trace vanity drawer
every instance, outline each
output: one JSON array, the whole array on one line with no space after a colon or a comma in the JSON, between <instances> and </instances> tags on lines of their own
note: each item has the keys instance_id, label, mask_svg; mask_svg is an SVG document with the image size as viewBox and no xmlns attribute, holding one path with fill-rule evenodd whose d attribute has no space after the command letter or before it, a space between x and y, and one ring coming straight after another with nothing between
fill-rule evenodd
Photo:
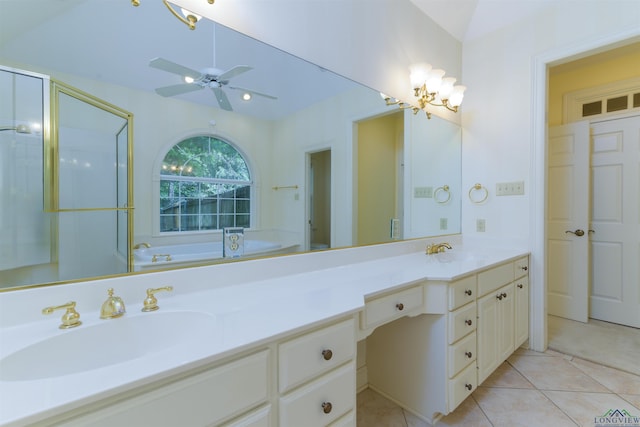
<instances>
[{"instance_id":1,"label":"vanity drawer","mask_svg":"<svg viewBox=\"0 0 640 427\"><path fill-rule=\"evenodd\" d=\"M529 270L529 258L527 257L522 257L524 258L517 259L514 263L514 268L515 278L519 278L524 276L528 274Z\"/></svg>"},{"instance_id":2,"label":"vanity drawer","mask_svg":"<svg viewBox=\"0 0 640 427\"><path fill-rule=\"evenodd\" d=\"M470 304L448 314L448 318L449 340L448 344L452 344L458 340L476 329L476 304Z\"/></svg>"},{"instance_id":3,"label":"vanity drawer","mask_svg":"<svg viewBox=\"0 0 640 427\"><path fill-rule=\"evenodd\" d=\"M448 290L448 303L449 311L452 311L470 302L475 300L476 294L476 276L474 275L451 283Z\"/></svg>"},{"instance_id":4,"label":"vanity drawer","mask_svg":"<svg viewBox=\"0 0 640 427\"><path fill-rule=\"evenodd\" d=\"M448 374L449 378L453 378L457 374L470 363L476 360L476 332L474 332L454 344L449 346L448 351Z\"/></svg>"},{"instance_id":5,"label":"vanity drawer","mask_svg":"<svg viewBox=\"0 0 640 427\"><path fill-rule=\"evenodd\" d=\"M514 267L513 263L507 263L479 273L478 276L478 297L482 296L500 287L513 281L514 275Z\"/></svg>"},{"instance_id":6,"label":"vanity drawer","mask_svg":"<svg viewBox=\"0 0 640 427\"><path fill-rule=\"evenodd\" d=\"M382 324L403 316L407 313L419 308L423 305L423 287L420 285L399 292L375 299L366 302L364 310L361 315L361 326L365 329Z\"/></svg>"},{"instance_id":7,"label":"vanity drawer","mask_svg":"<svg viewBox=\"0 0 640 427\"><path fill-rule=\"evenodd\" d=\"M68 427L87 427L138 426L173 427L183 425L187 419L190 425L218 425L223 421L228 420L267 402L269 387L269 377L268 372L270 364L269 351L265 351L236 360L192 376L110 405L95 410L87 405L89 412L56 425Z\"/></svg>"},{"instance_id":8,"label":"vanity drawer","mask_svg":"<svg viewBox=\"0 0 640 427\"><path fill-rule=\"evenodd\" d=\"M355 323L353 319L345 321L302 336L279 345L279 392L284 392L296 386L353 358L355 354Z\"/></svg>"},{"instance_id":9,"label":"vanity drawer","mask_svg":"<svg viewBox=\"0 0 640 427\"><path fill-rule=\"evenodd\" d=\"M453 411L458 405L476 389L477 383L477 376L475 364L471 364L453 379L449 381L448 393L449 399L449 412Z\"/></svg>"},{"instance_id":10,"label":"vanity drawer","mask_svg":"<svg viewBox=\"0 0 640 427\"><path fill-rule=\"evenodd\" d=\"M355 363L350 363L289 394L280 399L280 427L323 427L333 422L343 415L355 408Z\"/></svg>"},{"instance_id":11,"label":"vanity drawer","mask_svg":"<svg viewBox=\"0 0 640 427\"><path fill-rule=\"evenodd\" d=\"M253 412L245 416L230 423L224 425L223 427L270 427L271 425L270 421L271 417L271 407L269 404L268 406Z\"/></svg>"}]
</instances>

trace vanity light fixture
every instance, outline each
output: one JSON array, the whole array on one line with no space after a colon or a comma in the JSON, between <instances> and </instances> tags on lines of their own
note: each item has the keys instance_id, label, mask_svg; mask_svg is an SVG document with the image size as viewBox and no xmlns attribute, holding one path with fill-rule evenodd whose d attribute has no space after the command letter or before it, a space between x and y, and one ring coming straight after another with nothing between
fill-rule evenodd
<instances>
[{"instance_id":1,"label":"vanity light fixture","mask_svg":"<svg viewBox=\"0 0 640 427\"><path fill-rule=\"evenodd\" d=\"M421 110L425 111L427 118L431 119L431 113L425 110L427 105L442 107L454 112L458 112L458 107L461 105L466 87L461 85L454 85L456 79L452 77L444 77L445 71L441 69L432 69L431 64L420 64L411 68L410 79L412 89L417 100L417 106L392 98L384 94L380 94L385 101L387 105L397 105L402 109L408 108L412 110L414 114Z\"/></svg>"},{"instance_id":2,"label":"vanity light fixture","mask_svg":"<svg viewBox=\"0 0 640 427\"><path fill-rule=\"evenodd\" d=\"M193 30L196 28L196 24L202 17L194 13L183 8L181 9L182 16L175 10L167 0L161 0L164 4L175 17L189 27L189 29ZM131 4L136 7L140 5L140 0L131 0ZM214 4L214 0L205 0L210 4Z\"/></svg>"}]
</instances>

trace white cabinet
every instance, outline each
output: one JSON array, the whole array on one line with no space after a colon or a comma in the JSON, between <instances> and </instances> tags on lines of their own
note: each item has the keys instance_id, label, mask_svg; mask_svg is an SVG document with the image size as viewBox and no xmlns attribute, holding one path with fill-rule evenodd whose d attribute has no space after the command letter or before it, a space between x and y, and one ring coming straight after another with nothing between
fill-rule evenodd
<instances>
[{"instance_id":1,"label":"white cabinet","mask_svg":"<svg viewBox=\"0 0 640 427\"><path fill-rule=\"evenodd\" d=\"M526 342L529 336L529 280L528 276L517 279L514 283L515 305L515 347L518 348Z\"/></svg>"},{"instance_id":2,"label":"white cabinet","mask_svg":"<svg viewBox=\"0 0 640 427\"><path fill-rule=\"evenodd\" d=\"M478 355L477 359L478 371L478 383L480 384L515 350L514 321L514 305L513 284L509 284L486 295L478 300Z\"/></svg>"},{"instance_id":3,"label":"white cabinet","mask_svg":"<svg viewBox=\"0 0 640 427\"><path fill-rule=\"evenodd\" d=\"M355 410L356 381L355 374L355 322L352 317L347 320L304 334L279 345L278 389L280 393L279 404L279 427L304 427L327 426L340 418L341 425L350 425L347 418L341 418L346 414Z\"/></svg>"},{"instance_id":4,"label":"white cabinet","mask_svg":"<svg viewBox=\"0 0 640 427\"><path fill-rule=\"evenodd\" d=\"M442 414L449 413L475 390L477 382L476 365L476 330L477 308L475 303L476 285L476 276L472 275L452 282L439 282L427 283L425 295L433 300L425 302L435 314L425 314L415 317L405 317L379 327L367 340L367 367L370 387L393 399L409 411L432 423Z\"/></svg>"},{"instance_id":5,"label":"white cabinet","mask_svg":"<svg viewBox=\"0 0 640 427\"><path fill-rule=\"evenodd\" d=\"M367 370L370 387L399 403L407 410L430 423L451 412L483 381L528 338L528 257L523 257L450 282L427 282L424 286L426 314L398 319L377 328L367 339Z\"/></svg>"},{"instance_id":6,"label":"white cabinet","mask_svg":"<svg viewBox=\"0 0 640 427\"><path fill-rule=\"evenodd\" d=\"M269 396L269 349L258 353L229 362L211 369L154 389L145 391L124 400L124 396L119 396L117 402L109 404L100 403L95 407L89 406L84 408L85 414L56 424L46 424L66 427L135 426L173 427L183 425L202 427L216 425L266 403ZM268 425L263 422L255 424L236 424L239 425Z\"/></svg>"},{"instance_id":7,"label":"white cabinet","mask_svg":"<svg viewBox=\"0 0 640 427\"><path fill-rule=\"evenodd\" d=\"M478 308L478 330L477 334L478 350L477 360L479 385L505 360L520 346L528 339L529 327L529 297L528 274L528 257L523 257L510 263L478 274L479 290L481 281L483 291L479 291ZM511 272L509 277L509 267Z\"/></svg>"},{"instance_id":8,"label":"white cabinet","mask_svg":"<svg viewBox=\"0 0 640 427\"><path fill-rule=\"evenodd\" d=\"M375 327L412 313L423 307L423 285L419 284L403 290L398 291L382 296L369 299L366 302L364 311L361 312L360 321L362 330L370 330Z\"/></svg>"}]
</instances>

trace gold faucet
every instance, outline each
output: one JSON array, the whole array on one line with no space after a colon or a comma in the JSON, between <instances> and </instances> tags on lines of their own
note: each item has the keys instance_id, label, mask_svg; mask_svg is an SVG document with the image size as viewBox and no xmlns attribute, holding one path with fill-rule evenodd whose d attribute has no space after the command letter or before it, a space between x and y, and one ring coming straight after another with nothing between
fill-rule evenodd
<instances>
[{"instance_id":1,"label":"gold faucet","mask_svg":"<svg viewBox=\"0 0 640 427\"><path fill-rule=\"evenodd\" d=\"M444 243L431 244L427 246L426 250L426 254L430 255L432 254L441 253L445 252L445 248L448 249L452 249L452 246L448 243L444 242Z\"/></svg>"},{"instance_id":2,"label":"gold faucet","mask_svg":"<svg viewBox=\"0 0 640 427\"><path fill-rule=\"evenodd\" d=\"M143 303L144 307L142 309L143 312L148 312L158 310L157 299L154 294L161 291L172 291L174 287L170 286L164 286L166 287L156 288L155 289L151 288L147 289L147 296Z\"/></svg>"},{"instance_id":3,"label":"gold faucet","mask_svg":"<svg viewBox=\"0 0 640 427\"><path fill-rule=\"evenodd\" d=\"M151 245L148 243L142 242L137 244L133 247L134 251L136 249L140 249L141 247L150 248L151 248Z\"/></svg>"},{"instance_id":4,"label":"gold faucet","mask_svg":"<svg viewBox=\"0 0 640 427\"><path fill-rule=\"evenodd\" d=\"M47 307L42 310L42 313L46 315L50 314L57 310L62 309L67 309L61 320L63 324L59 325L59 329L66 329L76 327L81 325L80 315L75 309L76 303L74 300L63 305Z\"/></svg>"},{"instance_id":5,"label":"gold faucet","mask_svg":"<svg viewBox=\"0 0 640 427\"><path fill-rule=\"evenodd\" d=\"M114 289L109 287L108 292L108 297L106 301L102 304L100 319L109 319L116 318L120 317L126 313L125 305L122 298L113 295L114 293Z\"/></svg>"}]
</instances>

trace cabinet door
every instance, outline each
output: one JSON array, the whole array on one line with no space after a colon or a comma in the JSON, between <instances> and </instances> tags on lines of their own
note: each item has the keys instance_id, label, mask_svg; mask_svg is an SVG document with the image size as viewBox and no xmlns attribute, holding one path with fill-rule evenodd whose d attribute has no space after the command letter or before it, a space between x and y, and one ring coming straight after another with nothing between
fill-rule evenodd
<instances>
[{"instance_id":1,"label":"cabinet door","mask_svg":"<svg viewBox=\"0 0 640 427\"><path fill-rule=\"evenodd\" d=\"M528 339L529 333L529 287L528 276L526 276L516 280L514 289L515 297L515 348L519 347Z\"/></svg>"},{"instance_id":2,"label":"cabinet door","mask_svg":"<svg viewBox=\"0 0 640 427\"><path fill-rule=\"evenodd\" d=\"M477 355L478 377L478 386L491 374L498 365L498 345L497 341L498 337L497 331L498 325L498 300L495 293L491 293L478 300L477 305L478 322L477 323L477 340L478 348Z\"/></svg>"},{"instance_id":3,"label":"cabinet door","mask_svg":"<svg viewBox=\"0 0 640 427\"><path fill-rule=\"evenodd\" d=\"M502 298L497 298L498 314L498 322L497 326L498 340L498 366L512 354L515 349L515 326L514 322L515 310L514 284L510 284L499 289L497 294Z\"/></svg>"}]
</instances>

